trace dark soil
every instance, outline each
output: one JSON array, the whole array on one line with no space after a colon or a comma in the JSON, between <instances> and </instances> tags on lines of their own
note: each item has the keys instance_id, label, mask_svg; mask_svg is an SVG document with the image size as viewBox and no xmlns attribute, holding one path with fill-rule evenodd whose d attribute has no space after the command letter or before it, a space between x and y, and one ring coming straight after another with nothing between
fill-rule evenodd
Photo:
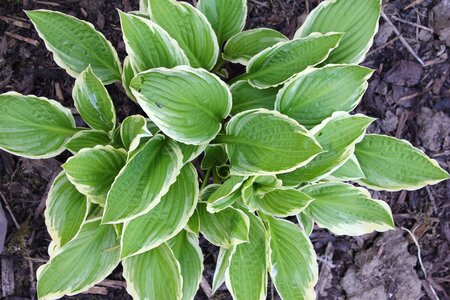
<instances>
[{"instance_id":1,"label":"dark soil","mask_svg":"<svg viewBox=\"0 0 450 300\"><path fill-rule=\"evenodd\" d=\"M374 193L375 197L385 200L391 205L398 231L382 234L371 234L356 238L335 236L324 230L317 229L311 236L320 262L320 278L317 287L319 299L450 299L450 181L417 191L390 193ZM450 59L450 4L448 0L395 0L384 2L384 12L402 36L403 42L383 18L380 23L380 31L364 64L376 70L359 111L379 119L369 130L406 139L426 152L448 170L450 154ZM124 51L116 8L126 11L138 9L138 0L63 0L56 1L19 0L0 0L0 93L14 90L23 93L53 98L68 107L73 107L71 92L74 80L55 64L26 17L22 10L42 8L58 10L89 21L105 34L123 57ZM43 216L45 197L52 179L59 172L59 164L67 158L66 154L45 161L21 159L0 150L0 198L8 220L5 248L1 256L1 284L2 296L7 299L35 299L35 269L48 259L47 248L50 240L45 227ZM317 4L317 0L248 0L250 9L247 27L273 27L291 37L304 18L305 13ZM119 269L109 279L86 294L67 298L78 299L130 299L123 287ZM138 107L126 98L118 84L108 87L118 109L120 118L139 111ZM211 282L218 249L203 242L205 258L205 278ZM214 299L231 299L223 286ZM408 43L418 57L424 61L423 67L404 45ZM201 288L197 299L207 299ZM269 298L279 299L273 296L269 287ZM419 248L423 264L419 264Z\"/></svg>"}]
</instances>

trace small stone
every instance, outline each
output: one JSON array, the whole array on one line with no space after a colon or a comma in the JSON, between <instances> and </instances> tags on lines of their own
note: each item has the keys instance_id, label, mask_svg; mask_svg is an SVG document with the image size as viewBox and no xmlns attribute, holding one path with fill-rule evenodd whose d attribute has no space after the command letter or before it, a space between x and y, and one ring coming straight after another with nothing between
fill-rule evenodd
<instances>
[{"instance_id":1,"label":"small stone","mask_svg":"<svg viewBox=\"0 0 450 300\"><path fill-rule=\"evenodd\" d=\"M417 118L417 122L419 126L419 136L423 146L427 149L431 151L436 152L449 149L450 131L450 117L442 111L437 111L437 112L423 106L420 113Z\"/></svg>"}]
</instances>

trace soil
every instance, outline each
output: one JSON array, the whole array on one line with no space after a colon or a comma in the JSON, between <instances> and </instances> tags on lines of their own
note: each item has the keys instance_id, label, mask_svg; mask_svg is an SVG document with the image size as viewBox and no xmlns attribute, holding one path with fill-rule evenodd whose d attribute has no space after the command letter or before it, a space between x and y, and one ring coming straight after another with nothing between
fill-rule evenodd
<instances>
[{"instance_id":1,"label":"soil","mask_svg":"<svg viewBox=\"0 0 450 300\"><path fill-rule=\"evenodd\" d=\"M316 229L311 237L320 263L320 277L317 289L319 299L450 299L450 181L416 191L389 193L375 192L373 196L390 203L398 230L382 234L376 233L354 238L333 235L324 230ZM363 64L376 70L359 110L378 119L369 131L394 136L408 140L434 158L448 171L450 155L450 50L450 0L384 0L384 12L392 25L383 18L373 47ZM43 8L61 11L89 21L105 34L123 57L124 51L116 8L126 11L138 9L138 0L62 0L55 1L22 0L0 0L0 93L14 90L23 93L53 98L68 107L73 107L71 92L74 80L55 64L22 10ZM5 246L1 256L1 294L5 299L36 299L35 269L48 259L47 248L50 241L43 219L46 193L53 178L58 172L60 163L67 159L67 154L43 161L18 158L0 150L0 198L8 223ZM249 0L248 28L272 27L291 37L304 19L307 12L317 5L317 0ZM75 299L128 299L120 272L116 270L108 279L85 294L66 298ZM108 86L121 119L130 114L139 112L139 108L127 99L119 84ZM205 279L211 281L218 249L202 241L205 258ZM213 299L232 299L223 286ZM198 292L197 299L207 299L202 288ZM279 299L269 286L269 298Z\"/></svg>"}]
</instances>

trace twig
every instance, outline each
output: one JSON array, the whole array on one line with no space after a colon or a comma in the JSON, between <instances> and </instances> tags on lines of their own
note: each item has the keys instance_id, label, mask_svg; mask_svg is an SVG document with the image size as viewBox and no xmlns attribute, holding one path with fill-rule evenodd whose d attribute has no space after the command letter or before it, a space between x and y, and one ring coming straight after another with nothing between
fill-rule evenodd
<instances>
[{"instance_id":1,"label":"twig","mask_svg":"<svg viewBox=\"0 0 450 300\"><path fill-rule=\"evenodd\" d=\"M370 51L367 55L368 56L369 56L377 52L382 49L398 40L400 38L397 36L393 38L387 42L380 46Z\"/></svg>"},{"instance_id":2,"label":"twig","mask_svg":"<svg viewBox=\"0 0 450 300\"><path fill-rule=\"evenodd\" d=\"M20 229L20 226L11 209L4 195L0 191L0 196L2 199L4 203L6 209L10 215L16 228L16 229Z\"/></svg>"},{"instance_id":3,"label":"twig","mask_svg":"<svg viewBox=\"0 0 450 300\"><path fill-rule=\"evenodd\" d=\"M405 10L417 5L422 3L423 2L425 1L423 0L415 0L415 1L403 8L403 10Z\"/></svg>"},{"instance_id":4,"label":"twig","mask_svg":"<svg viewBox=\"0 0 450 300\"><path fill-rule=\"evenodd\" d=\"M30 271L30 291L31 299L33 300L35 299L36 289L36 282L34 272L33 262L29 260L28 263Z\"/></svg>"},{"instance_id":5,"label":"twig","mask_svg":"<svg viewBox=\"0 0 450 300\"><path fill-rule=\"evenodd\" d=\"M395 33L399 38L402 43L415 59L423 66L424 64L423 60L419 57L403 36L402 36L400 32L395 26L385 13L382 10L381 15L386 22L393 28L393 30Z\"/></svg>"},{"instance_id":6,"label":"twig","mask_svg":"<svg viewBox=\"0 0 450 300\"><path fill-rule=\"evenodd\" d=\"M37 47L38 45L39 47L39 41L30 38L24 37L23 36L13 33L9 32L5 32L6 35L11 37L12 38L22 41L26 42Z\"/></svg>"},{"instance_id":7,"label":"twig","mask_svg":"<svg viewBox=\"0 0 450 300\"><path fill-rule=\"evenodd\" d=\"M206 277L202 277L202 279L200 285L203 291L204 292L208 299L212 299L212 290L209 284L205 278Z\"/></svg>"},{"instance_id":8,"label":"twig","mask_svg":"<svg viewBox=\"0 0 450 300\"><path fill-rule=\"evenodd\" d=\"M430 32L433 33L434 31L433 29L411 22L402 19L395 16L391 16L391 18L402 23L406 24L422 29Z\"/></svg>"},{"instance_id":9,"label":"twig","mask_svg":"<svg viewBox=\"0 0 450 300\"><path fill-rule=\"evenodd\" d=\"M438 215L438 209L436 204L435 197L433 195L429 186L427 186L425 187L428 195L430 199L431 205L432 203L433 210L436 215Z\"/></svg>"},{"instance_id":10,"label":"twig","mask_svg":"<svg viewBox=\"0 0 450 300\"><path fill-rule=\"evenodd\" d=\"M60 5L59 3L52 2L42 1L34 0L35 3L45 5L57 7L61 6Z\"/></svg>"},{"instance_id":11,"label":"twig","mask_svg":"<svg viewBox=\"0 0 450 300\"><path fill-rule=\"evenodd\" d=\"M0 20L2 20L7 23L18 27L25 28L27 29L31 27L30 24L27 23L21 20L9 17L4 16L0 16Z\"/></svg>"},{"instance_id":12,"label":"twig","mask_svg":"<svg viewBox=\"0 0 450 300\"><path fill-rule=\"evenodd\" d=\"M415 236L409 229L402 227L401 228L401 229L407 232L408 232L411 237L417 248L418 253L417 251L418 260L425 277L428 277L427 272L423 264L421 256L421 249L419 244L418 241Z\"/></svg>"}]
</instances>

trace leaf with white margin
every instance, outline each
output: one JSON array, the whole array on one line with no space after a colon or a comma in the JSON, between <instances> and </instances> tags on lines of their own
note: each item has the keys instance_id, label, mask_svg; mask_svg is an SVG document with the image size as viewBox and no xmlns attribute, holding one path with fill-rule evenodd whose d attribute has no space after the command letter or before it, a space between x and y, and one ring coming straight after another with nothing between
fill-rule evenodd
<instances>
[{"instance_id":1,"label":"leaf with white margin","mask_svg":"<svg viewBox=\"0 0 450 300\"><path fill-rule=\"evenodd\" d=\"M219 188L212 193L208 200L207 207L208 212L215 213L228 207L232 205L240 196L240 192L239 190L243 183L248 177L240 176L232 176L224 182ZM230 197L237 191L237 197Z\"/></svg>"},{"instance_id":2,"label":"leaf with white margin","mask_svg":"<svg viewBox=\"0 0 450 300\"><path fill-rule=\"evenodd\" d=\"M200 221L199 216L197 210L194 210L194 212L190 218L189 219L187 224L186 225L185 230L192 233L196 234L198 237L200 230Z\"/></svg>"},{"instance_id":3,"label":"leaf with white margin","mask_svg":"<svg viewBox=\"0 0 450 300\"><path fill-rule=\"evenodd\" d=\"M309 236L312 234L314 227L314 222L311 217L310 217L303 212L299 214L296 217L300 227L304 230L307 235Z\"/></svg>"},{"instance_id":4,"label":"leaf with white margin","mask_svg":"<svg viewBox=\"0 0 450 300\"><path fill-rule=\"evenodd\" d=\"M326 33L332 31L345 33L340 44L329 56L325 63L359 63L363 61L372 44L374 36L378 30L378 24L381 8L381 0L369 0L365 1L355 0L327 0L322 2L310 13L305 21L295 34L295 38L305 37L314 32Z\"/></svg>"},{"instance_id":5,"label":"leaf with white margin","mask_svg":"<svg viewBox=\"0 0 450 300\"><path fill-rule=\"evenodd\" d=\"M277 43L273 46L262 51L253 57L249 62L246 68L247 72L241 79L249 80L250 84L258 88L265 88L277 86L287 81L293 76L311 66L317 65L324 61L332 50L338 46L339 42L342 37L342 33L331 32L324 34L314 33L306 37L289 41Z\"/></svg>"},{"instance_id":6,"label":"leaf with white margin","mask_svg":"<svg viewBox=\"0 0 450 300\"><path fill-rule=\"evenodd\" d=\"M65 245L77 235L88 214L89 206L86 198L83 194L79 193L68 179L64 171L62 171L54 180L50 189L46 202L46 208L44 213L46 226L49 233L56 246L60 247Z\"/></svg>"},{"instance_id":7,"label":"leaf with white margin","mask_svg":"<svg viewBox=\"0 0 450 300\"><path fill-rule=\"evenodd\" d=\"M136 15L124 13L119 11L123 36L127 52L133 69L137 73L153 68L164 67L171 68L180 65L188 65L189 61L183 50L179 47L178 43L162 28L151 20Z\"/></svg>"},{"instance_id":8,"label":"leaf with white margin","mask_svg":"<svg viewBox=\"0 0 450 300\"><path fill-rule=\"evenodd\" d=\"M48 50L53 53L53 57L56 63L62 68L71 76L75 78L90 65L95 73L105 85L121 80L121 71L120 62L117 53L109 41L105 38L103 34L95 30L92 24L69 15L64 14L60 12L47 10L35 10L33 11L26 11L27 16L31 19L39 35L43 40Z\"/></svg>"},{"instance_id":9,"label":"leaf with white margin","mask_svg":"<svg viewBox=\"0 0 450 300\"><path fill-rule=\"evenodd\" d=\"M314 300L316 296L314 287L318 279L318 266L316 260L316 254L312 244L305 232L294 224L286 220L269 217L264 220L268 228L269 242L269 273L278 293L282 299L295 299Z\"/></svg>"},{"instance_id":10,"label":"leaf with white margin","mask_svg":"<svg viewBox=\"0 0 450 300\"><path fill-rule=\"evenodd\" d=\"M225 41L242 31L245 25L247 16L247 0L199 0L197 6L197 7L207 18L215 32L218 40L219 47L221 47Z\"/></svg>"},{"instance_id":11,"label":"leaf with white margin","mask_svg":"<svg viewBox=\"0 0 450 300\"><path fill-rule=\"evenodd\" d=\"M185 164L192 161L198 157L206 148L209 144L195 145L189 145L181 143L177 143L183 155L183 164Z\"/></svg>"},{"instance_id":12,"label":"leaf with white margin","mask_svg":"<svg viewBox=\"0 0 450 300\"><path fill-rule=\"evenodd\" d=\"M171 239L167 242L174 254L181 267L182 282L183 286L182 290L183 300L190 300L194 299L200 284L204 267L203 266L203 256L201 248L200 248L198 239L196 235L183 230L176 236Z\"/></svg>"},{"instance_id":13,"label":"leaf with white margin","mask_svg":"<svg viewBox=\"0 0 450 300\"><path fill-rule=\"evenodd\" d=\"M258 28L256 29L252 29L241 32L235 35L228 40L224 47L224 51L223 56L225 60L235 63L239 63L243 65L247 65L251 58L260 52L280 42L288 41L287 37L281 33L275 30L267 28Z\"/></svg>"},{"instance_id":14,"label":"leaf with white margin","mask_svg":"<svg viewBox=\"0 0 450 300\"><path fill-rule=\"evenodd\" d=\"M237 246L235 246L229 249L220 247L218 256L216 266L213 277L212 288L212 289L213 295L224 282L225 284L225 275L230 263L230 259L232 254L235 250Z\"/></svg>"},{"instance_id":15,"label":"leaf with white margin","mask_svg":"<svg viewBox=\"0 0 450 300\"><path fill-rule=\"evenodd\" d=\"M74 156L68 159L66 163L61 167L67 172L67 177L72 183L78 191L87 196L89 201L103 206L105 202L108 193L115 178L125 164L126 160L126 152L122 149L116 149L110 146L97 146L93 148L85 148L81 150Z\"/></svg>"},{"instance_id":16,"label":"leaf with white margin","mask_svg":"<svg viewBox=\"0 0 450 300\"><path fill-rule=\"evenodd\" d=\"M139 115L132 115L124 119L120 127L120 136L123 144L127 150L128 150L135 139L141 136L147 136L151 137L152 133L147 129L147 120L143 116Z\"/></svg>"},{"instance_id":17,"label":"leaf with white margin","mask_svg":"<svg viewBox=\"0 0 450 300\"><path fill-rule=\"evenodd\" d=\"M126 94L132 101L136 103L137 101L133 94L132 93L130 88L130 84L132 80L136 74L132 67L131 63L130 58L129 56L126 56L123 63L123 68L121 76L122 85Z\"/></svg>"},{"instance_id":18,"label":"leaf with white margin","mask_svg":"<svg viewBox=\"0 0 450 300\"><path fill-rule=\"evenodd\" d=\"M91 128L105 131L109 133L114 130L116 122L116 115L114 105L108 92L101 81L93 72L90 66L87 69L80 73L76 80L73 88L72 95L76 109L80 114L83 119Z\"/></svg>"},{"instance_id":19,"label":"leaf with white margin","mask_svg":"<svg viewBox=\"0 0 450 300\"><path fill-rule=\"evenodd\" d=\"M226 284L234 299L239 300L262 300L266 299L267 287L267 245L265 228L260 218L250 213L246 213L250 221L249 242L236 245L229 261L229 266L226 272Z\"/></svg>"},{"instance_id":20,"label":"leaf with white margin","mask_svg":"<svg viewBox=\"0 0 450 300\"><path fill-rule=\"evenodd\" d=\"M14 92L10 92L0 95L0 149L1 149L16 155L28 158L47 158L59 155L64 149L65 142L77 132L74 119L69 109L65 108L56 101L45 98L32 95L27 96Z\"/></svg>"},{"instance_id":21,"label":"leaf with white margin","mask_svg":"<svg viewBox=\"0 0 450 300\"><path fill-rule=\"evenodd\" d=\"M152 121L168 136L177 141L187 144L200 145L210 142L220 131L222 121L229 115L232 105L231 94L226 84L216 76L202 69L196 69L186 66L179 66L172 69L160 68L149 70L139 74L131 81L131 89L139 104Z\"/></svg>"},{"instance_id":22,"label":"leaf with white margin","mask_svg":"<svg viewBox=\"0 0 450 300\"><path fill-rule=\"evenodd\" d=\"M127 292L135 299L157 300L161 299L182 300L182 284L183 280L181 274L181 268L174 254L168 245L164 243L158 247L141 254L127 258L122 261L123 269L123 276L126 280L127 284Z\"/></svg>"},{"instance_id":23,"label":"leaf with white margin","mask_svg":"<svg viewBox=\"0 0 450 300\"><path fill-rule=\"evenodd\" d=\"M230 88L232 95L233 106L232 107L231 114L234 115L247 110L262 108L273 110L279 88L274 88L260 89L256 88L251 85L246 81L238 81L237 83L233 84Z\"/></svg>"},{"instance_id":24,"label":"leaf with white margin","mask_svg":"<svg viewBox=\"0 0 450 300\"><path fill-rule=\"evenodd\" d=\"M307 206L314 200L304 193L298 190L282 188L278 188L261 196L255 196L252 202L251 206L267 215L278 217L286 217L295 215L304 211Z\"/></svg>"},{"instance_id":25,"label":"leaf with white margin","mask_svg":"<svg viewBox=\"0 0 450 300\"><path fill-rule=\"evenodd\" d=\"M300 73L289 81L284 86L278 93L275 104L275 109L288 116L296 120L301 124L308 128L317 125L337 111L341 111L350 112L359 104L368 86L368 80L374 71L365 67L354 65L328 65L321 68L315 68L311 67Z\"/></svg>"},{"instance_id":26,"label":"leaf with white margin","mask_svg":"<svg viewBox=\"0 0 450 300\"><path fill-rule=\"evenodd\" d=\"M227 152L231 165L231 171L233 175L271 175L283 172L288 172L296 169L306 164L321 152L321 148L313 136L302 126L295 121L275 111L271 111L264 109L257 109L243 112L238 114L231 118L226 128L226 135L221 135L216 138L215 143L225 143Z\"/></svg>"},{"instance_id":27,"label":"leaf with white margin","mask_svg":"<svg viewBox=\"0 0 450 300\"><path fill-rule=\"evenodd\" d=\"M81 230L75 238L62 247L53 250L49 261L37 269L37 292L39 299L58 299L66 295L72 295L84 292L107 277L116 267L120 262L119 244L114 227L111 225L100 225L100 219L88 221L82 225Z\"/></svg>"},{"instance_id":28,"label":"leaf with white margin","mask_svg":"<svg viewBox=\"0 0 450 300\"><path fill-rule=\"evenodd\" d=\"M297 169L292 172L278 175L278 177L282 180L284 185L289 186L297 186L303 182L311 182L320 180L331 174L348 161L354 152L355 145L363 139L367 128L375 119L360 114L352 115L345 113L337 112L331 117L326 119L319 125L313 128L311 132L322 147L324 152L315 157L312 161L302 168Z\"/></svg>"},{"instance_id":29,"label":"leaf with white margin","mask_svg":"<svg viewBox=\"0 0 450 300\"><path fill-rule=\"evenodd\" d=\"M170 187L175 181L182 167L182 153L178 146L173 142L161 135L157 135L152 138L135 154L130 158L115 179L108 194L102 221L104 223L122 223L134 219L147 213L153 208L160 203L162 197L168 192Z\"/></svg>"},{"instance_id":30,"label":"leaf with white margin","mask_svg":"<svg viewBox=\"0 0 450 300\"><path fill-rule=\"evenodd\" d=\"M231 207L226 208L214 214L209 213L206 209L206 204L202 203L198 203L197 209L200 219L200 231L209 242L217 246L225 248L230 248L234 246L248 241L249 227L249 218L242 210Z\"/></svg>"},{"instance_id":31,"label":"leaf with white margin","mask_svg":"<svg viewBox=\"0 0 450 300\"><path fill-rule=\"evenodd\" d=\"M180 232L187 224L189 219L193 214L197 203L199 192L197 178L197 174L192 164L187 164L182 169L175 182L170 187L168 192L164 195L159 203L147 213L125 223L123 230L121 243L122 251L122 257L135 255L156 247L168 240Z\"/></svg>"},{"instance_id":32,"label":"leaf with white margin","mask_svg":"<svg viewBox=\"0 0 450 300\"><path fill-rule=\"evenodd\" d=\"M78 132L69 139L63 146L73 154L75 154L84 148L93 148L98 145L102 145L105 146L111 143L111 139L107 133L103 131L97 130L91 129L93 130L83 130Z\"/></svg>"},{"instance_id":33,"label":"leaf with white margin","mask_svg":"<svg viewBox=\"0 0 450 300\"><path fill-rule=\"evenodd\" d=\"M360 179L365 177L365 175L362 170L360 165L355 155L353 154L347 162L331 174L329 177L330 178L335 181L348 181Z\"/></svg>"},{"instance_id":34,"label":"leaf with white margin","mask_svg":"<svg viewBox=\"0 0 450 300\"><path fill-rule=\"evenodd\" d=\"M391 137L382 135L371 134L365 136L361 143L356 145L355 153L365 177L357 181L357 182L371 189L378 190L396 191L403 190L416 190L430 184L436 184L442 181L450 178L448 173L440 167L436 160L429 158L420 150L412 146L409 142Z\"/></svg>"},{"instance_id":35,"label":"leaf with white margin","mask_svg":"<svg viewBox=\"0 0 450 300\"><path fill-rule=\"evenodd\" d=\"M366 190L349 184L336 182L328 182L307 186L301 190L315 199L305 210L305 214L314 220L319 227L325 228L337 235L345 235L356 236L371 233L374 231L383 232L394 229L394 223L389 205L383 201L372 199L370 193Z\"/></svg>"},{"instance_id":36,"label":"leaf with white margin","mask_svg":"<svg viewBox=\"0 0 450 300\"><path fill-rule=\"evenodd\" d=\"M217 38L211 25L206 18L198 9L187 3L174 0L148 0L148 11L151 19L168 32L170 36L176 40L187 56L192 67L200 67L209 70L213 68L216 63L219 53L219 48Z\"/></svg>"}]
</instances>

